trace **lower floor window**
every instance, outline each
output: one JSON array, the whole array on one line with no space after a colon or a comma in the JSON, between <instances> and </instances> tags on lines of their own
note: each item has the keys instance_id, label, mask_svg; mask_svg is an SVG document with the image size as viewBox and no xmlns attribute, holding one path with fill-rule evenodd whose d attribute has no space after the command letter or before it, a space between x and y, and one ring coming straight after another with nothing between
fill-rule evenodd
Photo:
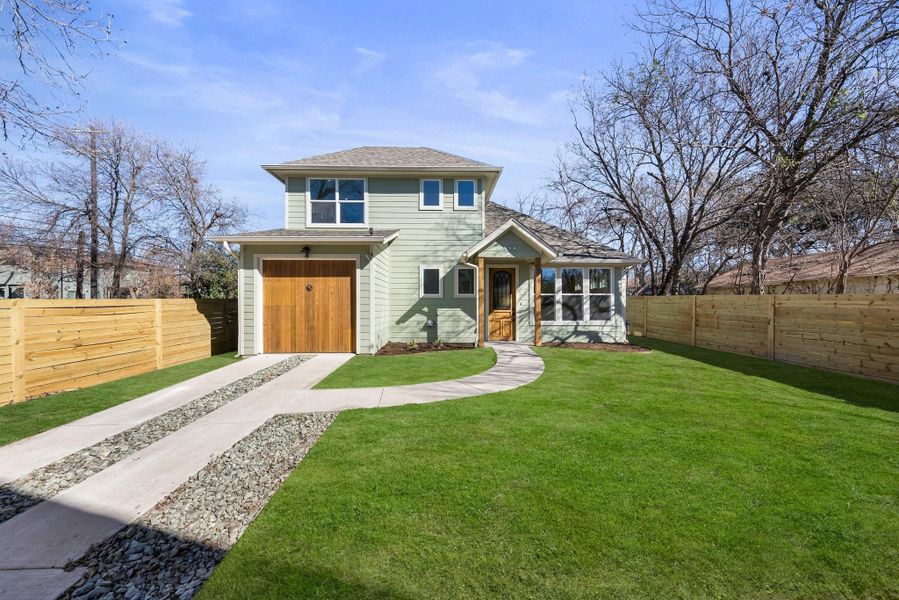
<instances>
[{"instance_id":1,"label":"lower floor window","mask_svg":"<svg viewBox=\"0 0 899 600\"><path fill-rule=\"evenodd\" d=\"M442 268L435 266L422 266L420 269L420 297L424 298L429 297L443 297Z\"/></svg>"},{"instance_id":2,"label":"lower floor window","mask_svg":"<svg viewBox=\"0 0 899 600\"><path fill-rule=\"evenodd\" d=\"M565 323L607 321L611 318L613 307L611 280L611 270L606 268L565 267L560 269L544 268L541 273L541 321L546 322L560 322Z\"/></svg>"}]
</instances>

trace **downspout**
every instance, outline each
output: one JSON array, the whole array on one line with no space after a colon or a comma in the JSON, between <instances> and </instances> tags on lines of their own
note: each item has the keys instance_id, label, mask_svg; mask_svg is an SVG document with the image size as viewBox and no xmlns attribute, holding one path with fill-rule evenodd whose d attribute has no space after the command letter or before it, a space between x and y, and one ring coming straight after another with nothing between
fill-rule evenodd
<instances>
[{"instance_id":1,"label":"downspout","mask_svg":"<svg viewBox=\"0 0 899 600\"><path fill-rule=\"evenodd\" d=\"M460 259L460 264L467 267L474 269L475 273L475 306L476 310L475 329L475 347L478 347L479 339L480 322L481 318L480 308L479 304L480 292L478 288L480 281L480 274L478 265L467 262L469 257L468 257L467 253L464 253Z\"/></svg>"},{"instance_id":2,"label":"downspout","mask_svg":"<svg viewBox=\"0 0 899 600\"><path fill-rule=\"evenodd\" d=\"M239 261L240 257L239 253L235 252L231 247L228 241L223 241L223 246L226 252L230 254L232 256Z\"/></svg>"}]
</instances>

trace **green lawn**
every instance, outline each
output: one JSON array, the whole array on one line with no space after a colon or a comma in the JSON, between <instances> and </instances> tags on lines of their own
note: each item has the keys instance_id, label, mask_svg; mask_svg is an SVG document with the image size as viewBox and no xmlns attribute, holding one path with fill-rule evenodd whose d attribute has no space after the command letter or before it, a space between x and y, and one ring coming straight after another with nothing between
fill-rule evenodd
<instances>
[{"instance_id":1,"label":"green lawn","mask_svg":"<svg viewBox=\"0 0 899 600\"><path fill-rule=\"evenodd\" d=\"M411 384L460 378L479 373L491 368L495 364L496 356L491 348L478 348L476 349L430 352L416 354L389 356L356 356L332 373L315 387L320 389L327 388L376 387L391 385Z\"/></svg>"},{"instance_id":2,"label":"green lawn","mask_svg":"<svg viewBox=\"0 0 899 600\"><path fill-rule=\"evenodd\" d=\"M78 390L64 392L20 403L0 407L0 445L7 444L83 417L232 363L240 359L232 352Z\"/></svg>"},{"instance_id":3,"label":"green lawn","mask_svg":"<svg viewBox=\"0 0 899 600\"><path fill-rule=\"evenodd\" d=\"M199 598L637 598L896 598L899 591L899 386L649 340L653 354L604 353L556 348L539 349L547 370L537 382L513 391L464 400L342 413L222 562L202 590Z\"/></svg>"}]
</instances>

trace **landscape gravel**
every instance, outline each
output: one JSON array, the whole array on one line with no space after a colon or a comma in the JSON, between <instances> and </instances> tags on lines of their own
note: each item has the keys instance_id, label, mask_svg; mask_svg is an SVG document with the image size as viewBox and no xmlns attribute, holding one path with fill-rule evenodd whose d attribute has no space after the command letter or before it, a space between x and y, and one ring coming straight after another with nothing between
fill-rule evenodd
<instances>
[{"instance_id":1,"label":"landscape gravel","mask_svg":"<svg viewBox=\"0 0 899 600\"><path fill-rule=\"evenodd\" d=\"M135 522L105 541L94 546L81 558L68 565L66 569L87 568L86 574L60 597L67 599L190 599L269 499L336 417L337 413L306 413L275 416L211 462Z\"/></svg>"},{"instance_id":2,"label":"landscape gravel","mask_svg":"<svg viewBox=\"0 0 899 600\"><path fill-rule=\"evenodd\" d=\"M302 364L309 356L295 355L220 388L185 404L56 461L0 488L0 524L12 517L105 469L126 457L154 443L194 421Z\"/></svg>"}]
</instances>

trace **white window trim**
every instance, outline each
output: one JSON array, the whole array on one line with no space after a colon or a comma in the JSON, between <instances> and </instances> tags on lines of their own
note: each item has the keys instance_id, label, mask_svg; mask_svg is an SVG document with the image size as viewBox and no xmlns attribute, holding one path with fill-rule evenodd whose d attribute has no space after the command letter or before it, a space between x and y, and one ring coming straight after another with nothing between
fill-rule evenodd
<instances>
[{"instance_id":1,"label":"white window trim","mask_svg":"<svg viewBox=\"0 0 899 600\"><path fill-rule=\"evenodd\" d=\"M454 210L463 211L473 211L478 210L479 204L478 179L456 179L454 182ZM465 182L472 182L474 191L473 196L474 205L470 207L459 205L459 183L464 181Z\"/></svg>"},{"instance_id":2,"label":"white window trim","mask_svg":"<svg viewBox=\"0 0 899 600\"><path fill-rule=\"evenodd\" d=\"M443 275L444 277L443 267L438 265L421 265L419 275L419 288L420 298L444 298L444 290ZM438 276L439 292L436 294L428 294L424 293L424 283L423 274L425 269L434 269L438 271Z\"/></svg>"},{"instance_id":3,"label":"white window trim","mask_svg":"<svg viewBox=\"0 0 899 600\"><path fill-rule=\"evenodd\" d=\"M341 228L345 229L362 228L368 228L369 216L369 205L368 178L360 177L341 177L326 175L311 177L306 178L305 192L306 202L306 213L305 220L307 229ZM336 218L339 222L340 216L340 211L339 184L340 180L363 180L363 191L364 223L314 223L312 220L311 179L335 179L335 201Z\"/></svg>"},{"instance_id":4,"label":"white window trim","mask_svg":"<svg viewBox=\"0 0 899 600\"><path fill-rule=\"evenodd\" d=\"M541 318L541 324L556 325L592 325L609 324L613 319L616 313L615 288L616 283L614 266L595 266L574 264L555 267L542 267L551 268L555 271L555 284L554 301L556 320L545 320ZM562 312L562 288L561 269L583 269L583 281L582 288L584 319L576 321L568 320L561 320ZM610 293L598 293L590 294L589 289L589 269L604 269L609 271ZM604 294L610 297L609 319L589 320L590 296L603 296ZM568 296L577 294L564 294Z\"/></svg>"},{"instance_id":5,"label":"white window trim","mask_svg":"<svg viewBox=\"0 0 899 600\"><path fill-rule=\"evenodd\" d=\"M474 298L477 294L477 285L478 285L476 269L462 265L458 265L455 267L454 288L454 295L458 298ZM459 293L459 271L465 269L472 271L474 276L473 283L473 292L469 294Z\"/></svg>"},{"instance_id":6,"label":"white window trim","mask_svg":"<svg viewBox=\"0 0 899 600\"><path fill-rule=\"evenodd\" d=\"M443 179L427 178L425 179L420 179L419 204L419 210L424 211L442 211L444 202L443 193ZM438 194L440 202L439 202L438 206L426 206L424 203L424 186L425 182L430 182L434 181L438 182Z\"/></svg>"}]
</instances>

